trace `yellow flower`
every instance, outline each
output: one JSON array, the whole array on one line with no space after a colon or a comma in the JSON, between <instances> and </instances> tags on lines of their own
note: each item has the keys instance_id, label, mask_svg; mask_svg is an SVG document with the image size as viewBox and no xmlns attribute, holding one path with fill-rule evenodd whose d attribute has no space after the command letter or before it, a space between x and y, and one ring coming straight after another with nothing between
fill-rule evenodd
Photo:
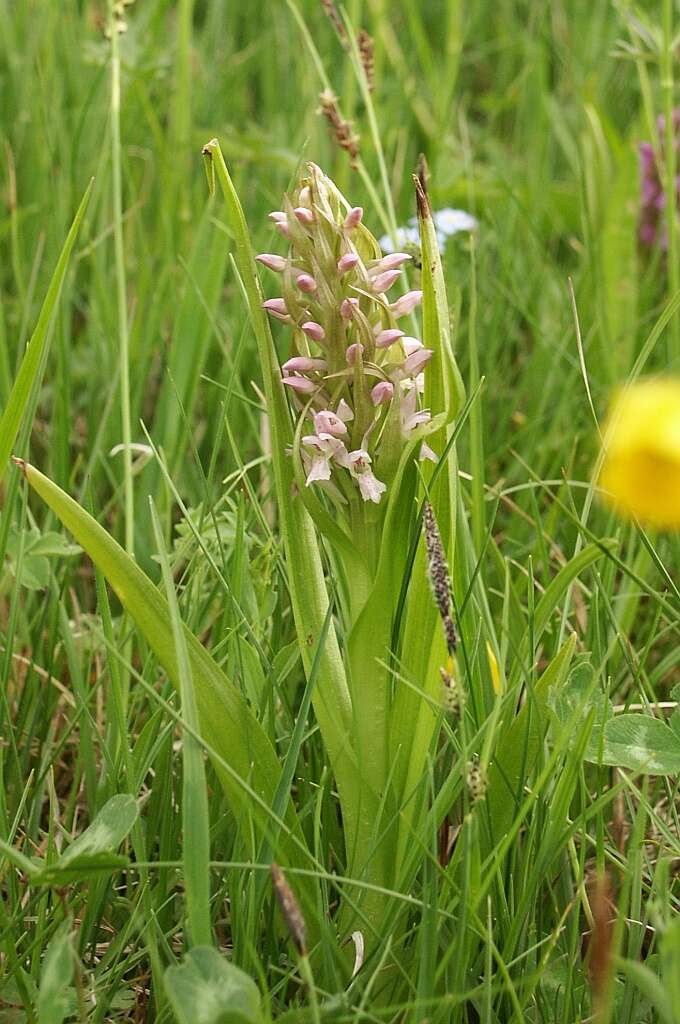
<instances>
[{"instance_id":1,"label":"yellow flower","mask_svg":"<svg viewBox=\"0 0 680 1024\"><path fill-rule=\"evenodd\" d=\"M502 691L502 683L498 663L491 644L487 639L486 644L487 659L489 666L494 692L498 697Z\"/></svg>"},{"instance_id":2,"label":"yellow flower","mask_svg":"<svg viewBox=\"0 0 680 1024\"><path fill-rule=\"evenodd\" d=\"M654 527L680 528L680 379L656 378L635 384L621 392L612 405L604 431L604 450L599 482L605 497L617 511Z\"/></svg>"}]
</instances>

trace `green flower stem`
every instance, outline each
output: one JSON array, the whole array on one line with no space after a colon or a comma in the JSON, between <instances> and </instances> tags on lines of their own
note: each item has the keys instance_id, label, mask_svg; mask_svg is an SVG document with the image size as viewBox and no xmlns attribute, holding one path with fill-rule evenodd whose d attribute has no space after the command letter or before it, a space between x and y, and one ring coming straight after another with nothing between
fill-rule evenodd
<instances>
[{"instance_id":1,"label":"green flower stem","mask_svg":"<svg viewBox=\"0 0 680 1024\"><path fill-rule=\"evenodd\" d=\"M302 502L292 499L294 471L286 451L292 444L293 432L270 327L262 307L263 297L255 270L254 258L244 214L217 140L212 140L203 148L209 183L213 186L216 173L225 199L228 222L235 241L235 259L248 300L250 315L257 343L270 422L273 470L278 501L278 513L288 568L291 600L305 673L311 673L315 642L321 634L328 607L328 597L314 525ZM357 839L362 791L361 776L352 746L353 710L342 657L335 630L330 627L319 667L319 684L314 690L313 707L335 775L342 807L347 849L352 850L362 845Z\"/></svg>"},{"instance_id":2,"label":"green flower stem","mask_svg":"<svg viewBox=\"0 0 680 1024\"><path fill-rule=\"evenodd\" d=\"M130 554L134 554L134 494L132 468L130 386L129 367L129 341L125 260L124 250L120 116L121 100L119 43L118 32L114 17L114 6L111 0L109 7L109 30L111 34L111 95L110 100L113 209L113 228L120 372L121 424L123 448L124 497L125 517L125 549Z\"/></svg>"}]
</instances>

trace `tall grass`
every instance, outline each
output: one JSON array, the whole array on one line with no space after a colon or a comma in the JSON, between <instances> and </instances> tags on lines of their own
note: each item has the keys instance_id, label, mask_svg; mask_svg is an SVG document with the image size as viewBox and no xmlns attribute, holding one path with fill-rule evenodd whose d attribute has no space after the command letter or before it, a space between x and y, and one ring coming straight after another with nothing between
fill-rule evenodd
<instances>
[{"instance_id":1,"label":"tall grass","mask_svg":"<svg viewBox=\"0 0 680 1024\"><path fill-rule=\"evenodd\" d=\"M641 253L636 243L637 144L674 105L672 6L571 2L478 3L353 0L334 24L316 0L243 4L142 0L125 8L126 33L107 40L107 4L0 0L0 151L4 154L0 331L1 447L39 468L32 478L62 517L66 506L93 565L16 470L2 466L0 654L0 1012L9 1020L212 1020L210 999L238 991L253 1020L466 1022L678 1021L678 890L672 866L680 851L675 776L649 775L598 765L601 699L657 716L678 678L678 540L620 523L597 503L591 481L599 418L613 386L644 370L665 369L677 358L677 251ZM424 639L434 615L421 547L411 563L422 596L391 684L401 732L424 753L406 772L395 756L389 782L401 801L379 808L398 833L390 882L351 874L342 779L322 703L340 692L329 637L344 654L343 585L320 544L330 604L314 610L310 646L299 625L312 615L291 569L291 550L303 541L294 498L283 508L265 405L261 331L232 213L206 189L200 147L218 137L253 250L282 251L266 217L309 158L333 177L379 235L415 215L412 173L425 152L433 206L465 207L479 219L477 235L451 237L442 258L451 325L467 395L447 465L457 482L447 543L467 709L462 729L421 686L434 653ZM132 794L140 810L101 862L61 863L61 855L120 794ZM352 170L316 109L326 81L361 135L358 170ZM309 950L295 947L270 882L270 860L277 859L305 917ZM95 179L58 297L50 282L90 177ZM360 27L374 38L375 90L362 76L355 42ZM274 327L276 353L286 359L287 333ZM666 187L675 172L667 146Z\"/></svg>"}]
</instances>

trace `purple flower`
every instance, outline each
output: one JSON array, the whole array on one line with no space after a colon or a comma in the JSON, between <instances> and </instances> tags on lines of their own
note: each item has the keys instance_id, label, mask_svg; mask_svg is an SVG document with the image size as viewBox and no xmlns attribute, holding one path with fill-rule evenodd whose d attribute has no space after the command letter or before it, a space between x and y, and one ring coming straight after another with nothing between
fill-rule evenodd
<instances>
[{"instance_id":1,"label":"purple flower","mask_svg":"<svg viewBox=\"0 0 680 1024\"><path fill-rule=\"evenodd\" d=\"M325 335L324 328L319 324L313 321L307 321L301 325L301 330L309 339L319 343L323 342Z\"/></svg>"},{"instance_id":2,"label":"purple flower","mask_svg":"<svg viewBox=\"0 0 680 1024\"><path fill-rule=\"evenodd\" d=\"M375 406L388 402L392 399L394 392L394 386L391 382L385 381L381 381L373 387L371 391L371 398Z\"/></svg>"},{"instance_id":3,"label":"purple flower","mask_svg":"<svg viewBox=\"0 0 680 1024\"><path fill-rule=\"evenodd\" d=\"M342 275L353 269L361 261L357 253L349 252L341 256L337 264L338 272Z\"/></svg>"},{"instance_id":4,"label":"purple flower","mask_svg":"<svg viewBox=\"0 0 680 1024\"><path fill-rule=\"evenodd\" d=\"M282 383L303 394L311 394L317 390L317 385L304 376L296 374L282 377Z\"/></svg>"},{"instance_id":5,"label":"purple flower","mask_svg":"<svg viewBox=\"0 0 680 1024\"><path fill-rule=\"evenodd\" d=\"M388 348L396 341L404 337L404 332L395 328L390 328L392 329L381 330L379 334L376 336L375 343L377 348Z\"/></svg>"},{"instance_id":6,"label":"purple flower","mask_svg":"<svg viewBox=\"0 0 680 1024\"><path fill-rule=\"evenodd\" d=\"M326 360L308 357L299 356L288 359L281 368L286 372L290 373L297 372L306 373L312 371L321 371L326 369L327 365Z\"/></svg>"},{"instance_id":7,"label":"purple flower","mask_svg":"<svg viewBox=\"0 0 680 1024\"><path fill-rule=\"evenodd\" d=\"M296 282L298 288L303 292L309 294L313 294L317 289L317 284L315 279L310 274L302 273L298 275Z\"/></svg>"},{"instance_id":8,"label":"purple flower","mask_svg":"<svg viewBox=\"0 0 680 1024\"><path fill-rule=\"evenodd\" d=\"M642 245L650 248L659 243L662 249L667 249L668 241L665 212L666 194L663 178L663 171L659 166L659 159L664 162L665 136L665 119L662 114L657 121L657 127L659 139L657 152L651 142L641 142L638 149L640 172L640 201L638 231L638 236ZM676 154L680 155L680 107L673 112L674 147ZM676 178L676 204L680 196L680 174Z\"/></svg>"},{"instance_id":9,"label":"purple flower","mask_svg":"<svg viewBox=\"0 0 680 1024\"><path fill-rule=\"evenodd\" d=\"M382 293L388 291L391 286L396 282L401 275L400 270L396 269L387 270L383 273L379 274L372 279L371 284L372 290L377 293Z\"/></svg>"},{"instance_id":10,"label":"purple flower","mask_svg":"<svg viewBox=\"0 0 680 1024\"><path fill-rule=\"evenodd\" d=\"M282 272L285 268L287 264L286 259L276 254L263 253L256 256L255 259L271 270L277 272Z\"/></svg>"},{"instance_id":11,"label":"purple flower","mask_svg":"<svg viewBox=\"0 0 680 1024\"><path fill-rule=\"evenodd\" d=\"M292 323L292 319L289 314L285 302L283 298L273 298L265 301L261 306L271 315L285 323Z\"/></svg>"},{"instance_id":12,"label":"purple flower","mask_svg":"<svg viewBox=\"0 0 680 1024\"><path fill-rule=\"evenodd\" d=\"M422 300L422 290L414 290L404 294L395 302L389 308L396 318L409 314Z\"/></svg>"},{"instance_id":13,"label":"purple flower","mask_svg":"<svg viewBox=\"0 0 680 1024\"><path fill-rule=\"evenodd\" d=\"M317 434L328 434L337 437L344 436L347 432L347 428L342 418L330 410L325 409L315 413L313 418L314 422L314 426Z\"/></svg>"}]
</instances>

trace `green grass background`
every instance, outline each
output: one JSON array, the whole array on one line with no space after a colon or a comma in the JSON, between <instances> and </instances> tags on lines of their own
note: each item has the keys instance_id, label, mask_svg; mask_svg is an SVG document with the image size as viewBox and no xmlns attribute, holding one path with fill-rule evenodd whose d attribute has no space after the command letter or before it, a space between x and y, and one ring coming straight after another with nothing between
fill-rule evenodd
<instances>
[{"instance_id":1,"label":"green grass background","mask_svg":"<svg viewBox=\"0 0 680 1024\"><path fill-rule=\"evenodd\" d=\"M216 135L235 179L257 251L281 250L267 218L305 158L322 165L378 234L415 214L411 174L422 151L430 164L432 205L465 208L480 220L473 247L465 235L450 239L444 259L462 370L472 390L485 380L461 439L460 459L472 540L455 565L461 633L471 672L486 672L476 586L487 596L504 670L530 684L572 630L601 687L622 704L666 699L678 675L677 537L649 537L610 518L588 491L598 436L587 393L599 418L613 387L627 378L670 294L666 258L637 250L637 146L664 105L662 5L595 0L391 0L347 0L348 21L371 32L375 46L374 132L346 51L317 0L139 0L127 9L128 30L121 38L121 147L111 146L110 44L104 37L106 6L85 0L0 0L0 408L4 406L75 209L91 177L94 189L55 317L53 344L31 431L15 449L81 501L122 542L125 510L121 418L121 354L128 336L131 438L158 451L134 469L134 528L128 541L143 569L160 579L148 495L153 497L175 573L182 616L252 701L282 752L286 751L302 687L267 469L267 444L255 347L231 258L219 197L208 199L200 147ZM131 746L134 793L142 802L140 843L149 865L58 893L29 888L7 860L0 861L0 1020L34 1020L45 955L65 915L72 919L78 956L73 1020L173 1020L156 971L182 955L184 930L179 733L163 702L175 700L158 664L112 600L111 618L92 570L40 505L28 499L14 470L5 475L0 538L4 559L0 584L0 835L24 854L50 856L124 786L123 746ZM374 1004L374 972L344 994L330 929L317 980L325 1019L485 1022L587 1020L593 1012L585 955L593 911L587 881L607 864L615 877L619 954L663 978L667 1006L631 970L620 972L606 1012L622 1022L680 1019L669 978L680 971L680 941L670 928L679 901L672 868L680 849L674 779L642 780L583 765L577 735L545 745L535 778L542 780L519 833L489 879L479 878L480 852L468 850L462 880L437 877L434 836L423 836L424 862L416 887L398 1006ZM212 918L219 945L260 983L273 1018L312 1019L268 892L260 915L250 836L231 817L208 769ZM343 863L332 783L312 720L294 782L310 848L329 869ZM549 582L590 536L617 538L616 558L605 557L558 601L541 636L533 642L534 610ZM317 111L325 75L359 134L363 175L350 167ZM646 368L667 368L676 352L673 324L655 344ZM423 778L436 784L456 744L448 731ZM122 176L122 247L115 249L115 168ZM483 916L465 917L467 892L488 885ZM177 495L200 525L202 548L182 519ZM580 361L568 281L572 281L584 348ZM124 721L116 715L116 679L125 682ZM516 663L526 630L535 657ZM52 540L32 555L39 531ZM119 286L128 329L121 331Z\"/></svg>"}]
</instances>

